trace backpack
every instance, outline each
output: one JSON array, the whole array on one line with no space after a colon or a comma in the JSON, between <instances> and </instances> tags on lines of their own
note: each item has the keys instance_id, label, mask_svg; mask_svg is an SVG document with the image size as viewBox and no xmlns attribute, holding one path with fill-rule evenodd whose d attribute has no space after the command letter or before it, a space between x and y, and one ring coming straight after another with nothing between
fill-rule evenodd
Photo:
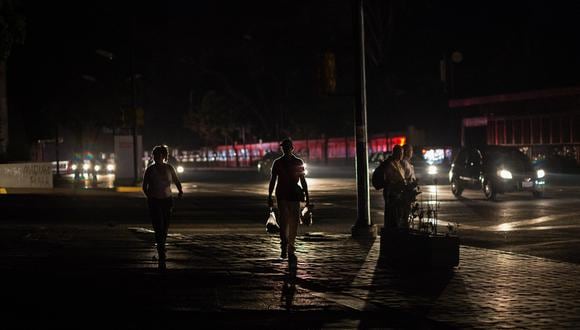
<instances>
[{"instance_id":1,"label":"backpack","mask_svg":"<svg viewBox=\"0 0 580 330\"><path fill-rule=\"evenodd\" d=\"M371 181L372 185L376 190L380 190L384 188L385 186L384 173L386 162L387 161L381 161L379 165L373 172L371 177Z\"/></svg>"}]
</instances>

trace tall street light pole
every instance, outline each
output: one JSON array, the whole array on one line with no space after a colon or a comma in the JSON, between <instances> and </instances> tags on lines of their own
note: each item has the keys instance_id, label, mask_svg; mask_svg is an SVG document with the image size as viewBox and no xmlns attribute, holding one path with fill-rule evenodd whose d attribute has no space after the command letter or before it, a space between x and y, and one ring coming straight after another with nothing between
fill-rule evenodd
<instances>
[{"instance_id":1,"label":"tall street light pole","mask_svg":"<svg viewBox=\"0 0 580 330\"><path fill-rule=\"evenodd\" d=\"M356 87L355 114L356 160L357 196L357 217L355 225L351 229L352 236L356 238L375 238L377 235L377 228L372 222L370 217L368 159L368 152L366 98L365 48L364 17L364 11L363 0L353 0L353 19L355 42L355 65Z\"/></svg>"},{"instance_id":2,"label":"tall street light pole","mask_svg":"<svg viewBox=\"0 0 580 330\"><path fill-rule=\"evenodd\" d=\"M136 85L135 77L134 60L134 50L135 46L134 45L136 22L135 23L136 18L133 16L131 28L130 53L131 94L131 100L133 112L132 123L131 127L132 131L133 147L133 167L134 179L133 181L134 185L137 185L139 181L138 172L138 156L137 125L137 118Z\"/></svg>"}]
</instances>

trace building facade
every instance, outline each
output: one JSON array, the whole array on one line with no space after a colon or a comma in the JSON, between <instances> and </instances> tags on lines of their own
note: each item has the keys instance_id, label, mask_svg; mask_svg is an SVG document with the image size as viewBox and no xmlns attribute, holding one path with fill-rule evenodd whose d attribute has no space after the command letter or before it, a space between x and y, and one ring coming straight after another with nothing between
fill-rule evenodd
<instances>
[{"instance_id":1,"label":"building facade","mask_svg":"<svg viewBox=\"0 0 580 330\"><path fill-rule=\"evenodd\" d=\"M518 147L534 160L543 160L556 158L580 162L580 86L569 88L542 90L464 99L449 100L450 108L458 110L462 118L461 125L461 145L497 145Z\"/></svg>"}]
</instances>

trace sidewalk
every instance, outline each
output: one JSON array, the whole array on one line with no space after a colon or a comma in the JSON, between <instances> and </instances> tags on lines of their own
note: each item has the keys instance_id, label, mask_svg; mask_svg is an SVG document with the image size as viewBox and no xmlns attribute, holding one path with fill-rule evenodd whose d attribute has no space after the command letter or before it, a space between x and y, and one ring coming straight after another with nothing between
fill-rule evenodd
<instances>
[{"instance_id":1,"label":"sidewalk","mask_svg":"<svg viewBox=\"0 0 580 330\"><path fill-rule=\"evenodd\" d=\"M286 262L278 259L278 238L267 234L202 234L184 235L174 232L169 239L167 271L159 272L154 258L153 235L147 227L68 227L31 229L24 226L1 231L0 270L3 274L3 303L11 302L4 310L22 328L46 326L79 328L109 326L116 328L143 328L158 325L164 328L198 327L205 328L421 328L510 328L557 329L580 328L580 266L522 255L462 246L460 266L451 274L421 271L403 272L377 266L379 238L373 242L359 242L346 235L309 234L300 236L298 243L298 270L295 277L289 274Z\"/></svg>"}]
</instances>

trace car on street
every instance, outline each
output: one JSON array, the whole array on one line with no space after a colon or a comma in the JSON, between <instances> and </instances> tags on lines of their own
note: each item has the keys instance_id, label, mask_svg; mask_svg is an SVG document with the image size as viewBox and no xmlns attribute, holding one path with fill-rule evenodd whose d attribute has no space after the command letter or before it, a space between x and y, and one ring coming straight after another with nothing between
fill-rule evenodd
<instances>
[{"instance_id":1,"label":"car on street","mask_svg":"<svg viewBox=\"0 0 580 330\"><path fill-rule=\"evenodd\" d=\"M413 156L410 163L413 165L416 178L421 185L428 184L444 184L447 180L447 174L450 168L451 149L447 147L425 147L415 146Z\"/></svg>"},{"instance_id":2,"label":"car on street","mask_svg":"<svg viewBox=\"0 0 580 330\"><path fill-rule=\"evenodd\" d=\"M269 177L270 176L271 168L272 165L274 160L281 156L283 154L280 152L267 152L260 159L256 164L256 168L259 173L263 176L265 177Z\"/></svg>"},{"instance_id":3,"label":"car on street","mask_svg":"<svg viewBox=\"0 0 580 330\"><path fill-rule=\"evenodd\" d=\"M530 191L535 198L543 197L546 176L545 170L538 168L534 168L530 159L516 147L493 146L483 147L465 147L460 150L452 163L449 173L449 179L452 193L458 198L465 189L480 189L488 200L496 200L498 194L520 191Z\"/></svg>"}]
</instances>

